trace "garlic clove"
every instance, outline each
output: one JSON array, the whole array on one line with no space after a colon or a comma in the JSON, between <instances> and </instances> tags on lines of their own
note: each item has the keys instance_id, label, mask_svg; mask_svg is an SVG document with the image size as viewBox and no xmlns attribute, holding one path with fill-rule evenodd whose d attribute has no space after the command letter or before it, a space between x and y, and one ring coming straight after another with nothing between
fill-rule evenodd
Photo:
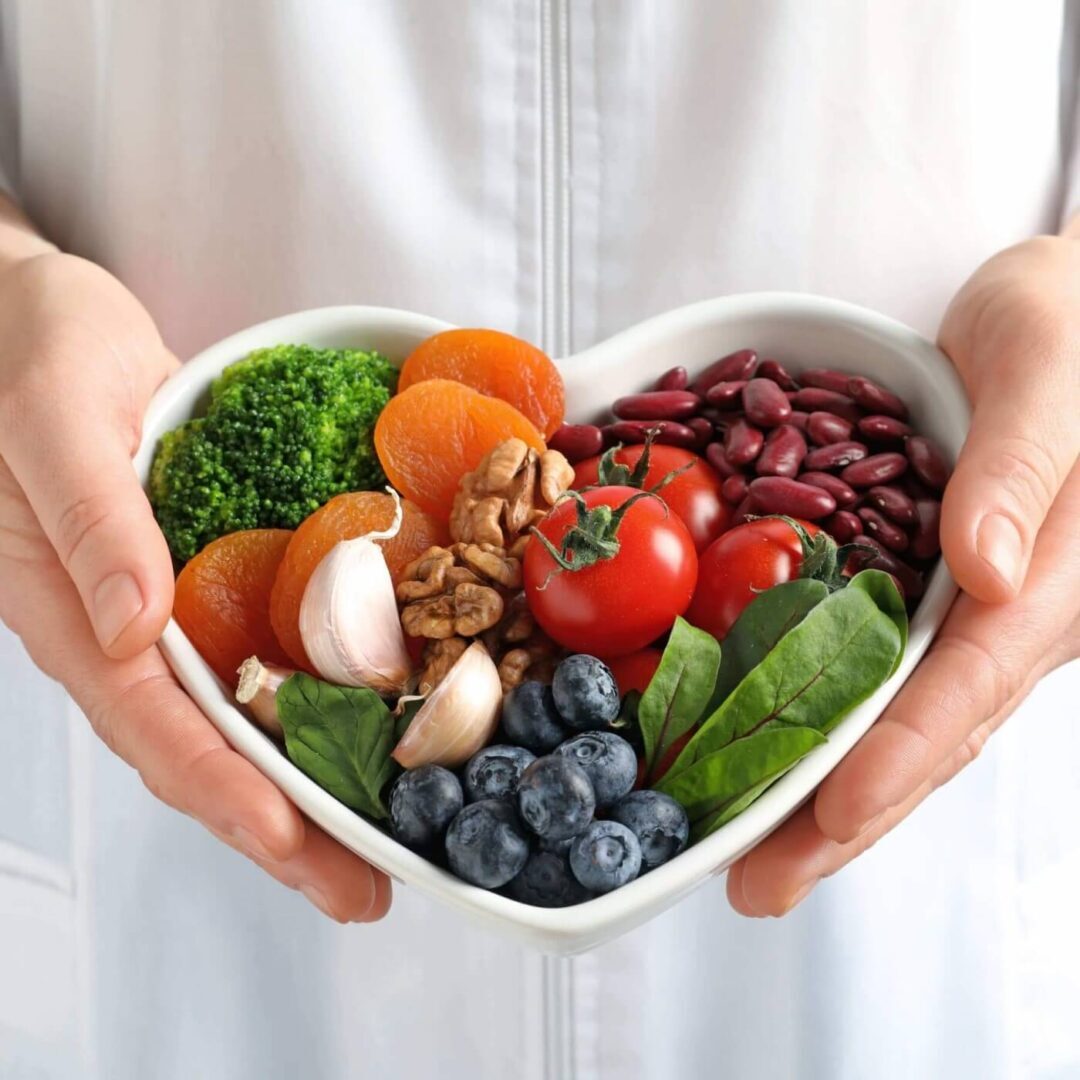
<instances>
[{"instance_id":1,"label":"garlic clove","mask_svg":"<svg viewBox=\"0 0 1080 1080\"><path fill-rule=\"evenodd\" d=\"M503 693L496 665L482 644L474 642L465 651L421 707L391 754L402 767L411 769L424 764L436 764L452 768L464 763L490 740L498 724Z\"/></svg>"},{"instance_id":2,"label":"garlic clove","mask_svg":"<svg viewBox=\"0 0 1080 1080\"><path fill-rule=\"evenodd\" d=\"M279 739L284 737L276 706L276 695L284 681L294 674L293 670L271 665L265 665L254 656L244 661L238 670L239 680L235 695L237 701L247 706L256 722L269 734Z\"/></svg>"},{"instance_id":3,"label":"garlic clove","mask_svg":"<svg viewBox=\"0 0 1080 1080\"><path fill-rule=\"evenodd\" d=\"M413 668L405 643L392 580L381 548L373 541L394 535L401 522L400 500L391 530L339 542L320 562L305 588L300 611L300 632L305 650L317 673L327 681L341 686L368 687L385 696L401 694L410 682Z\"/></svg>"}]
</instances>

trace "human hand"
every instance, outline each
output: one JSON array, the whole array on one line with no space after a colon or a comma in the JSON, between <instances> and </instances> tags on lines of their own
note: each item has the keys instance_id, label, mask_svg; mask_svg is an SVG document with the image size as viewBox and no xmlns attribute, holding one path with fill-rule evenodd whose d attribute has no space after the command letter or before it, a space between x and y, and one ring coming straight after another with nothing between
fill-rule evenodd
<instances>
[{"instance_id":1,"label":"human hand","mask_svg":"<svg viewBox=\"0 0 1080 1080\"><path fill-rule=\"evenodd\" d=\"M883 715L794 817L730 868L727 885L729 902L745 916L783 915L806 897L821 878L836 872L903 820L924 798L966 766L1044 674L1080 654L1080 465L1080 239L1040 237L996 255L975 272L953 301L941 326L940 345L955 363L974 406L973 424L942 503L942 546L947 563L963 590L926 656Z\"/></svg>"},{"instance_id":2,"label":"human hand","mask_svg":"<svg viewBox=\"0 0 1080 1080\"><path fill-rule=\"evenodd\" d=\"M155 644L172 609L173 577L170 555L130 463L140 440L142 414L153 391L177 365L145 310L119 282L90 262L49 252L17 263L0 274L0 619L19 635L36 665L65 685L108 747L137 769L148 789L165 803L191 816L287 886L301 889L318 907L339 921L372 921L385 914L391 899L390 881L306 820L273 784L229 746L178 685Z\"/></svg>"}]
</instances>

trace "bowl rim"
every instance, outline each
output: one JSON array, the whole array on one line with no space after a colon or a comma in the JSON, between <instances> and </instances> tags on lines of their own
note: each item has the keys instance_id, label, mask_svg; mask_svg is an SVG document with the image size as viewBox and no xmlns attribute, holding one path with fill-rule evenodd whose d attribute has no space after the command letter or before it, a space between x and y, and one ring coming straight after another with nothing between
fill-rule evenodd
<instances>
[{"instance_id":1,"label":"bowl rim","mask_svg":"<svg viewBox=\"0 0 1080 1080\"><path fill-rule=\"evenodd\" d=\"M161 648L177 677L230 744L272 780L320 826L396 880L417 885L467 915L507 929L527 930L533 943L550 952L567 953L590 947L624 929L614 924L630 911L671 905L761 841L799 807L874 722L922 658L958 591L942 559L931 576L913 621L905 658L892 678L837 725L826 744L812 752L727 825L686 850L663 867L611 893L569 908L543 909L467 884L409 849L334 798L291 763L277 745L243 714L171 617L161 638ZM921 376L969 420L971 411L955 368L935 345L900 321L853 303L809 293L764 291L706 299L652 316L556 363L565 375L570 365L589 368L592 379L616 365L629 340L638 348L689 328L705 328L735 317L774 317L843 325L889 342L892 349L905 355ZM144 484L164 417L196 387L202 394L222 367L266 343L363 332L365 326L428 336L453 324L405 309L363 305L338 305L300 311L249 326L203 349L160 386L146 413L141 443L133 462Z\"/></svg>"}]
</instances>

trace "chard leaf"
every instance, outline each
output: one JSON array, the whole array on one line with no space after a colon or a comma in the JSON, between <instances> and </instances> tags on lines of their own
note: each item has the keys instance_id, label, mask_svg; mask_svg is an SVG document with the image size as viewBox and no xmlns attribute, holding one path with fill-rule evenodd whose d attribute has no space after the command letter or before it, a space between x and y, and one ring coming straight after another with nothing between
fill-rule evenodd
<instances>
[{"instance_id":1,"label":"chard leaf","mask_svg":"<svg viewBox=\"0 0 1080 1080\"><path fill-rule=\"evenodd\" d=\"M846 588L861 589L870 595L880 610L894 621L900 635L901 647L890 673L890 677L900 664L907 646L908 634L908 619L904 600L891 575L880 570L868 569L860 572L853 577Z\"/></svg>"},{"instance_id":2,"label":"chard leaf","mask_svg":"<svg viewBox=\"0 0 1080 1080\"><path fill-rule=\"evenodd\" d=\"M395 720L385 703L372 690L334 686L298 672L283 683L277 694L277 710L284 730L287 754L292 762L323 788L347 806L376 820L388 817L382 797L382 790L400 769L390 756L396 743Z\"/></svg>"},{"instance_id":3,"label":"chard leaf","mask_svg":"<svg viewBox=\"0 0 1080 1080\"><path fill-rule=\"evenodd\" d=\"M678 618L675 622L658 668L638 704L637 715L644 745L647 777L677 739L693 728L705 712L711 699L720 662L720 645L711 635Z\"/></svg>"},{"instance_id":4,"label":"chard leaf","mask_svg":"<svg viewBox=\"0 0 1080 1080\"><path fill-rule=\"evenodd\" d=\"M807 578L788 581L763 591L750 602L740 615L723 641L721 661L710 712L718 707L753 668L757 666L787 632L795 626L819 603L829 595L828 587L821 581Z\"/></svg>"}]
</instances>

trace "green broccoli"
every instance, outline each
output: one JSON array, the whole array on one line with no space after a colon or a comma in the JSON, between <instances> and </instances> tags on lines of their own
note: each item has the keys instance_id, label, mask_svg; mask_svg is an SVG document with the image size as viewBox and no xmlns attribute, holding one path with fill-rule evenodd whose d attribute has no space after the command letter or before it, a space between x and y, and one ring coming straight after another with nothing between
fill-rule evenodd
<instances>
[{"instance_id":1,"label":"green broccoli","mask_svg":"<svg viewBox=\"0 0 1080 1080\"><path fill-rule=\"evenodd\" d=\"M158 521L177 560L186 561L212 540L235 530L263 527L293 528L318 507L342 491L378 489L386 482L372 441L374 423L396 387L397 372L386 358L375 352L323 349L300 345L281 345L257 351L226 369L212 385L207 415L189 421L162 437L152 468L149 495Z\"/></svg>"}]
</instances>

